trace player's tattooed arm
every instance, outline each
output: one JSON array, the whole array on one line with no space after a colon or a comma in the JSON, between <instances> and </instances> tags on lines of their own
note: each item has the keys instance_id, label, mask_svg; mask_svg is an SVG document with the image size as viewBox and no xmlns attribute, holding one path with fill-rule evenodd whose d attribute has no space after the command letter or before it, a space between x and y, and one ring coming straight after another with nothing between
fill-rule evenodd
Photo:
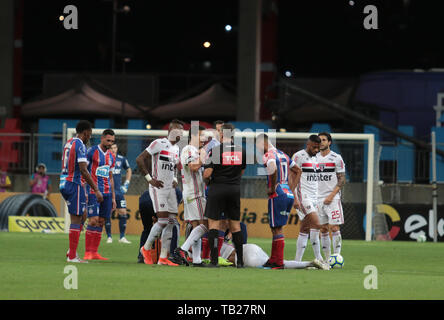
<instances>
[{"instance_id":1,"label":"player's tattooed arm","mask_svg":"<svg viewBox=\"0 0 444 320\"><path fill-rule=\"evenodd\" d=\"M345 184L346 182L345 173L343 172L339 173L337 173L337 183L335 187L331 193L325 198L324 203L325 204L330 204L333 200L337 193L339 193L342 188Z\"/></svg>"},{"instance_id":2,"label":"player's tattooed arm","mask_svg":"<svg viewBox=\"0 0 444 320\"><path fill-rule=\"evenodd\" d=\"M336 173L338 182L337 181L337 186L340 190L344 186L346 182L345 173L343 172L339 173Z\"/></svg>"}]
</instances>

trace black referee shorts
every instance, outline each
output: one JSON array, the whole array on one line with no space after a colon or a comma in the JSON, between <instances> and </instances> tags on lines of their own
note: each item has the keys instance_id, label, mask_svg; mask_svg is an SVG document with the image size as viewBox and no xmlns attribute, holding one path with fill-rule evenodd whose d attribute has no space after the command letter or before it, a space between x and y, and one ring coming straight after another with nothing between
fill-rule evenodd
<instances>
[{"instance_id":1,"label":"black referee shorts","mask_svg":"<svg viewBox=\"0 0 444 320\"><path fill-rule=\"evenodd\" d=\"M223 212L226 219L240 221L240 186L231 184L210 184L208 188L208 194L206 206L205 211L205 216L210 219L216 220L220 220Z\"/></svg>"}]
</instances>

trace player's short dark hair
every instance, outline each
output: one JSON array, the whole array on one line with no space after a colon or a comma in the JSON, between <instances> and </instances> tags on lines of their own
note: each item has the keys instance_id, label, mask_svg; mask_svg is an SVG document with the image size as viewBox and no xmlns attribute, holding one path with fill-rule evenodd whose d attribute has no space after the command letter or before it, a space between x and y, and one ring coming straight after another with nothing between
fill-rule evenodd
<instances>
[{"instance_id":1,"label":"player's short dark hair","mask_svg":"<svg viewBox=\"0 0 444 320\"><path fill-rule=\"evenodd\" d=\"M102 132L102 136L110 135L113 136L115 135L114 131L111 129L106 129Z\"/></svg>"},{"instance_id":2,"label":"player's short dark hair","mask_svg":"<svg viewBox=\"0 0 444 320\"><path fill-rule=\"evenodd\" d=\"M79 134L85 131L86 130L92 130L92 124L88 121L86 120L82 120L78 122L76 126L76 133Z\"/></svg>"},{"instance_id":3,"label":"player's short dark hair","mask_svg":"<svg viewBox=\"0 0 444 320\"><path fill-rule=\"evenodd\" d=\"M182 121L178 119L174 119L172 120L171 121L169 127L170 130L173 126L181 126L183 127L185 123Z\"/></svg>"},{"instance_id":4,"label":"player's short dark hair","mask_svg":"<svg viewBox=\"0 0 444 320\"><path fill-rule=\"evenodd\" d=\"M223 125L225 122L222 120L217 120L213 122L213 128L216 129L217 125Z\"/></svg>"},{"instance_id":5,"label":"player's short dark hair","mask_svg":"<svg viewBox=\"0 0 444 320\"><path fill-rule=\"evenodd\" d=\"M312 136L311 134L308 140L315 143L320 143L321 141L318 135L313 134Z\"/></svg>"},{"instance_id":6,"label":"player's short dark hair","mask_svg":"<svg viewBox=\"0 0 444 320\"><path fill-rule=\"evenodd\" d=\"M194 126L190 126L190 128L188 132L188 141L192 140L191 139L192 131L192 127ZM200 125L198 127L198 132L201 131L206 130L206 128L204 126Z\"/></svg>"},{"instance_id":7,"label":"player's short dark hair","mask_svg":"<svg viewBox=\"0 0 444 320\"><path fill-rule=\"evenodd\" d=\"M260 140L262 139L265 141L263 142L268 142L268 138L269 138L267 134L263 133L260 133L256 138L256 140Z\"/></svg>"},{"instance_id":8,"label":"player's short dark hair","mask_svg":"<svg viewBox=\"0 0 444 320\"><path fill-rule=\"evenodd\" d=\"M332 142L332 138L330 134L327 132L322 132L318 134L319 138L321 136L325 136L329 142Z\"/></svg>"},{"instance_id":9,"label":"player's short dark hair","mask_svg":"<svg viewBox=\"0 0 444 320\"><path fill-rule=\"evenodd\" d=\"M235 126L231 123L225 123L223 124L221 129L224 130L229 130L233 131L235 128Z\"/></svg>"}]
</instances>

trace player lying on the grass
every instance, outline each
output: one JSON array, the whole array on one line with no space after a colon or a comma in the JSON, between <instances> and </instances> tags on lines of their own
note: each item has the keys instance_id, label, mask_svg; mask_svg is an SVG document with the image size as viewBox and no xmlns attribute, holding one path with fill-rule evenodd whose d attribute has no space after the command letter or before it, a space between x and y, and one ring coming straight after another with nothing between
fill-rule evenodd
<instances>
[{"instance_id":1,"label":"player lying on the grass","mask_svg":"<svg viewBox=\"0 0 444 320\"><path fill-rule=\"evenodd\" d=\"M71 221L69 233L69 247L67 261L79 263L86 262L78 257L77 250L82 225L82 218L85 212L86 206L86 193L81 181L82 177L93 191L98 202L103 202L103 196L87 169L86 149L85 145L89 140L92 134L92 126L90 122L82 120L77 123L76 128L76 137L69 139L65 145L63 150L62 161L62 171L60 177L60 184L59 188L61 193L67 204Z\"/></svg>"},{"instance_id":2,"label":"player lying on the grass","mask_svg":"<svg viewBox=\"0 0 444 320\"><path fill-rule=\"evenodd\" d=\"M277 269L275 268L267 267L266 264L270 258L265 252L262 248L255 244L243 244L243 262L245 267L253 267L269 269ZM316 259L312 261L301 261L283 260L283 268L278 269L302 269L310 267L314 267L319 269L328 270L330 269L321 261ZM231 245L224 245L222 252L222 256L227 258L228 261L232 262L237 266L237 259L236 252L235 248Z\"/></svg>"},{"instance_id":3,"label":"player lying on the grass","mask_svg":"<svg viewBox=\"0 0 444 320\"><path fill-rule=\"evenodd\" d=\"M150 250L155 240L160 236L162 243L161 254L157 264L178 266L166 258L169 250L172 236L172 231L175 227L177 223L178 204L175 189L177 185L176 171L179 160L179 148L177 144L182 136L183 132L183 122L174 119L170 124L168 132L168 137L154 140L136 159L137 164L141 172L145 177L149 185L150 194L158 220L151 229L146 242L141 249L145 264L153 264Z\"/></svg>"},{"instance_id":4,"label":"player lying on the grass","mask_svg":"<svg viewBox=\"0 0 444 320\"><path fill-rule=\"evenodd\" d=\"M318 183L319 175L317 169L316 155L319 151L320 138L316 135L310 135L306 144L306 148L295 153L292 158L296 165L301 171L291 183L291 187L294 188L295 197L294 206L298 211L298 215L301 222L300 230L297 242L297 247L295 261L301 261L305 250L309 235L316 260L324 261L320 252L320 241L319 237L320 229L319 218L317 212L317 205Z\"/></svg>"},{"instance_id":5,"label":"player lying on the grass","mask_svg":"<svg viewBox=\"0 0 444 320\"><path fill-rule=\"evenodd\" d=\"M275 269L280 269L284 268L284 249L285 243L283 231L283 227L287 224L288 219L294 200L294 196L288 184L288 176L292 175L296 176L300 171L285 153L275 148L269 140L267 134L261 134L256 137L256 146L258 151L264 154L262 160L267 172L268 213L269 223L272 234L272 243L271 256L264 266Z\"/></svg>"},{"instance_id":6,"label":"player lying on the grass","mask_svg":"<svg viewBox=\"0 0 444 320\"><path fill-rule=\"evenodd\" d=\"M344 223L344 218L341 201L341 190L346 181L345 174L345 166L341 156L330 149L332 141L331 135L326 132L318 133L320 140L320 151L316 156L319 167L318 200L318 210L321 227L321 234L322 246L325 258L327 262L331 254L331 243L329 231L332 233L333 247L333 253L338 254L341 252L342 240L340 232L340 225Z\"/></svg>"},{"instance_id":7,"label":"player lying on the grass","mask_svg":"<svg viewBox=\"0 0 444 320\"><path fill-rule=\"evenodd\" d=\"M88 201L87 210L88 224L85 236L85 251L84 260L90 260L94 259L103 260L109 260L99 255L98 250L101 240L103 228L105 224L105 220L110 217L111 213L116 207L113 176L112 171L115 165L115 160L110 149L115 140L114 130L107 129L102 132L100 144L89 148L87 152L88 168L94 181L103 195L103 201L99 202L92 190L88 193Z\"/></svg>"}]
</instances>

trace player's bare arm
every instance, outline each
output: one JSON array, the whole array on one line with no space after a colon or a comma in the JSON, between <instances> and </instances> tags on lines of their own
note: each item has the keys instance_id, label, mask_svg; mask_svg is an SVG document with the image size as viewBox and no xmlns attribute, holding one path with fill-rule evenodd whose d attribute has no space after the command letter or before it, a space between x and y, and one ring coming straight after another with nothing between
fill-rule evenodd
<instances>
[{"instance_id":1,"label":"player's bare arm","mask_svg":"<svg viewBox=\"0 0 444 320\"><path fill-rule=\"evenodd\" d=\"M172 187L175 188L178 186L178 181L177 177L179 172L178 173L178 169L176 165L174 171L174 176L173 180Z\"/></svg>"},{"instance_id":2,"label":"player's bare arm","mask_svg":"<svg viewBox=\"0 0 444 320\"><path fill-rule=\"evenodd\" d=\"M207 168L204 170L203 177L204 181L208 186L210 179L210 178L213 172L213 168Z\"/></svg>"},{"instance_id":3,"label":"player's bare arm","mask_svg":"<svg viewBox=\"0 0 444 320\"><path fill-rule=\"evenodd\" d=\"M149 169L151 166L152 160L152 156L145 150L136 158L136 162L143 176L147 177L148 176L146 175L150 175ZM150 177L149 176L150 180L148 183L157 188L162 188L163 186L163 182L154 178Z\"/></svg>"},{"instance_id":4,"label":"player's bare arm","mask_svg":"<svg viewBox=\"0 0 444 320\"><path fill-rule=\"evenodd\" d=\"M132 169L130 168L129 167L126 171L126 175L125 177L126 181L131 181L132 173Z\"/></svg>"},{"instance_id":5,"label":"player's bare arm","mask_svg":"<svg viewBox=\"0 0 444 320\"><path fill-rule=\"evenodd\" d=\"M301 174L302 176L302 169L295 165L296 166L291 167L289 173L289 186L291 190L295 193L297 193L295 191L300 182ZM301 210L301 206L296 196L294 198L294 208Z\"/></svg>"},{"instance_id":6,"label":"player's bare arm","mask_svg":"<svg viewBox=\"0 0 444 320\"><path fill-rule=\"evenodd\" d=\"M82 176L88 184L94 191L98 202L103 202L103 196L101 192L99 190L97 186L94 182L90 174L87 169L87 163L85 162L79 162L79 168Z\"/></svg>"},{"instance_id":7,"label":"player's bare arm","mask_svg":"<svg viewBox=\"0 0 444 320\"><path fill-rule=\"evenodd\" d=\"M331 193L325 198L324 203L324 204L329 205L333 200L336 195L342 188L345 184L346 182L345 173L343 172L336 174L337 178L337 182L338 181L335 187Z\"/></svg>"},{"instance_id":8,"label":"player's bare arm","mask_svg":"<svg viewBox=\"0 0 444 320\"><path fill-rule=\"evenodd\" d=\"M267 166L267 171L269 174L270 184L268 187L267 192L268 196L270 196L274 194L276 190L277 177L276 166L275 162L271 162L269 163L272 164L274 163L274 169L273 166ZM270 167L272 168L269 168Z\"/></svg>"}]
</instances>

